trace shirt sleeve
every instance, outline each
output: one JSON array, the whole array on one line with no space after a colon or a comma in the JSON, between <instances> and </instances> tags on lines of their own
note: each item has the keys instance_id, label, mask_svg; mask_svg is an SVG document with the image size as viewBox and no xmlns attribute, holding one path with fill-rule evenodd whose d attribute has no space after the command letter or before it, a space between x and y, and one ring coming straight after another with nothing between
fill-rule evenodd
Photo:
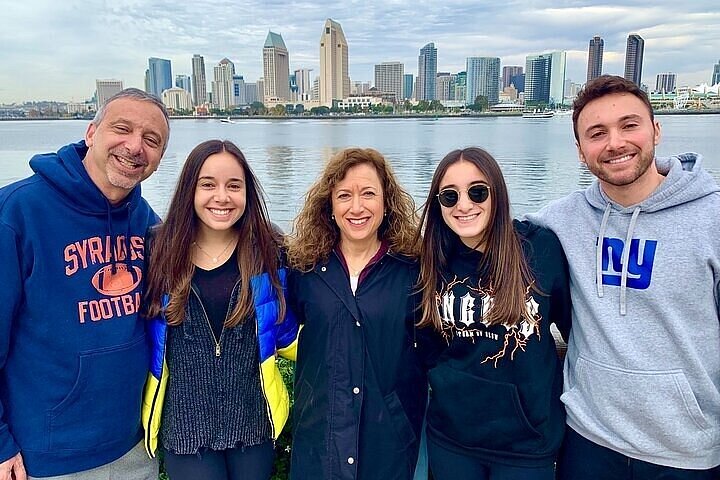
<instances>
[{"instance_id":1,"label":"shirt sleeve","mask_svg":"<svg viewBox=\"0 0 720 480\"><path fill-rule=\"evenodd\" d=\"M17 236L14 231L5 225L0 224L0 252L2 252L2 259L0 263L0 276L3 280L3 288L0 288L0 370L4 370L9 352L13 330L22 295L22 287L23 283L20 262L20 249ZM0 399L0 462L10 459L21 450L13 438L7 421L5 412L6 408Z\"/></svg>"}]
</instances>

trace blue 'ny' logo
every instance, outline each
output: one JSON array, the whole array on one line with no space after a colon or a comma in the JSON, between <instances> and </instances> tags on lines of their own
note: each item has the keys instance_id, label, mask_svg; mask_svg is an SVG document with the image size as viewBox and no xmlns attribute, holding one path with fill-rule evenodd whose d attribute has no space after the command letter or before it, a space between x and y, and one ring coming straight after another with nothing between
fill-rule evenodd
<instances>
[{"instance_id":1,"label":"blue 'ny' logo","mask_svg":"<svg viewBox=\"0 0 720 480\"><path fill-rule=\"evenodd\" d=\"M631 239L627 270L628 272L627 287L640 290L649 288L651 281L654 260L657 244L657 240L649 240ZM624 245L623 240L616 238L603 238L602 253L602 283L606 285L621 286L622 256Z\"/></svg>"}]
</instances>

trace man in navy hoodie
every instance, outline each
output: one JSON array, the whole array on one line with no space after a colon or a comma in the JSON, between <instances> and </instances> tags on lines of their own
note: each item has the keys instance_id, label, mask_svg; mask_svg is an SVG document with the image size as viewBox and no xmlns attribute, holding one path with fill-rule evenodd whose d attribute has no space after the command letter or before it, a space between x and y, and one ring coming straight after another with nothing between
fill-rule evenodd
<instances>
[{"instance_id":1,"label":"man in navy hoodie","mask_svg":"<svg viewBox=\"0 0 720 480\"><path fill-rule=\"evenodd\" d=\"M108 100L88 126L84 141L62 147L57 153L37 155L29 161L35 175L0 188L0 276L2 283L0 290L0 480L56 477L82 479L122 478L143 480L157 478L157 468L142 453L140 421L140 397L148 365L144 326L138 314L144 268L144 235L159 218L141 196L139 184L156 170L169 140L169 124L166 109L158 99L136 89L126 89Z\"/></svg>"}]
</instances>

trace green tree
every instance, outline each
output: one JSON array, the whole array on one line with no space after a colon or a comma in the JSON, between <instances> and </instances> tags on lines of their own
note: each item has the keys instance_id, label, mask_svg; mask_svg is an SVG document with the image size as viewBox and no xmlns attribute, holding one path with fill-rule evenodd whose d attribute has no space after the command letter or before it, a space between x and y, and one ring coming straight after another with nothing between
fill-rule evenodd
<instances>
[{"instance_id":1,"label":"green tree","mask_svg":"<svg viewBox=\"0 0 720 480\"><path fill-rule=\"evenodd\" d=\"M482 95L478 95L475 99L474 104L467 106L471 110L481 112L488 109L488 101L487 97Z\"/></svg>"}]
</instances>

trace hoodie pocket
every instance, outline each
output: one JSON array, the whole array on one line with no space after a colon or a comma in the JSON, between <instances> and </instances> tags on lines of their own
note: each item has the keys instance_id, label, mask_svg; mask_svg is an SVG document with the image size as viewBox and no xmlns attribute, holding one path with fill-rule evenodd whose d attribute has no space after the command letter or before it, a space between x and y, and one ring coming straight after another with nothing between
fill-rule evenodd
<instances>
[{"instance_id":1,"label":"hoodie pocket","mask_svg":"<svg viewBox=\"0 0 720 480\"><path fill-rule=\"evenodd\" d=\"M699 450L713 448L713 437L709 423L701 410L686 376L681 369L662 371L639 371L616 368L579 356L574 373L575 383L561 398L572 419L610 444L616 445L620 448L649 455L657 455L669 452L677 454L694 454Z\"/></svg>"},{"instance_id":2,"label":"hoodie pocket","mask_svg":"<svg viewBox=\"0 0 720 480\"><path fill-rule=\"evenodd\" d=\"M125 442L137 435L139 430L141 399L144 380L147 374L148 357L145 334L132 342L115 347L83 352L79 355L79 368L75 383L71 390L59 404L47 412L50 450L87 450L107 444Z\"/></svg>"},{"instance_id":3,"label":"hoodie pocket","mask_svg":"<svg viewBox=\"0 0 720 480\"><path fill-rule=\"evenodd\" d=\"M516 451L519 446L525 450L540 446L542 436L529 422L522 407L516 385L492 381L460 371L446 365L439 365L428 372L432 393L428 414L428 424L447 438L467 448L478 448L494 450Z\"/></svg>"}]
</instances>

